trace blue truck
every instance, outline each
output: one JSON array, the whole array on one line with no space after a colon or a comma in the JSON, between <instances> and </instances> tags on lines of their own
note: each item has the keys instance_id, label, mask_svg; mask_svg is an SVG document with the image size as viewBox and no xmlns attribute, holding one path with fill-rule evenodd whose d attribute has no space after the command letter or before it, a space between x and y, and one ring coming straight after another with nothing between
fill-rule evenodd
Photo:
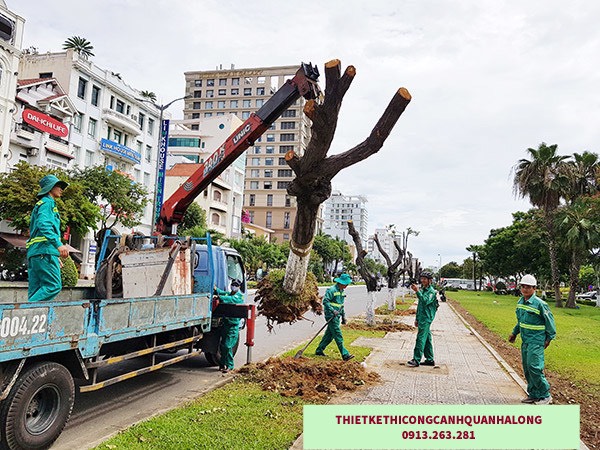
<instances>
[{"instance_id":1,"label":"blue truck","mask_svg":"<svg viewBox=\"0 0 600 450\"><path fill-rule=\"evenodd\" d=\"M252 114L161 207L153 236L120 235L105 233L99 257L94 289L67 289L51 302L28 303L25 290L0 291L0 449L46 449L58 438L70 416L75 396L75 378L80 392L90 392L204 353L210 364L219 365L220 320L224 317L245 317L247 356L249 362L254 341L255 305L222 305L213 297L214 287L229 291L232 279L242 280L241 290L246 296L247 288L243 260L233 248L213 246L209 236L200 240L174 237L190 203L218 176L265 132L278 117L301 97L314 101L320 97L317 67L303 63L294 77L288 80L257 112ZM115 376L107 375L109 367L134 359L144 362L143 366Z\"/></svg>"}]
</instances>

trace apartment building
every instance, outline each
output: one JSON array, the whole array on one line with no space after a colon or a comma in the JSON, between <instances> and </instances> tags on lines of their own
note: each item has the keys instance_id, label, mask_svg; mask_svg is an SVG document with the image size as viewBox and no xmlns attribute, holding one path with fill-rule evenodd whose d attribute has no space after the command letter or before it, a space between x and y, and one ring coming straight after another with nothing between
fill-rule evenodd
<instances>
[{"instance_id":1,"label":"apartment building","mask_svg":"<svg viewBox=\"0 0 600 450\"><path fill-rule=\"evenodd\" d=\"M310 121L303 113L304 98L300 98L272 125L270 129L247 150L244 197L243 205L249 216L252 223L273 231L272 238L280 242L290 239L296 212L296 202L294 198L287 195L286 189L293 177L293 172L285 160L285 153L292 150L302 155L310 137ZM250 115L261 107L286 81L294 76L300 66L285 66L258 68L236 69L232 65L230 69L219 69L208 71L191 71L185 73L186 85L186 94L192 97L185 102L184 119L201 119L228 114L234 114L242 120L246 120Z\"/></svg>"},{"instance_id":2,"label":"apartment building","mask_svg":"<svg viewBox=\"0 0 600 450\"><path fill-rule=\"evenodd\" d=\"M170 121L167 167L165 182L165 199L173 194L230 135L241 125L242 121L234 113L202 119L178 120ZM220 174L195 200L206 212L208 228L221 232L228 238L239 238L241 234L241 223L246 156L245 152ZM186 159L188 163L179 163L172 165L171 161Z\"/></svg>"},{"instance_id":3,"label":"apartment building","mask_svg":"<svg viewBox=\"0 0 600 450\"><path fill-rule=\"evenodd\" d=\"M15 97L19 67L19 61L22 54L23 31L25 20L8 9L4 1L0 0L0 173L7 171L7 161L10 155L9 146L10 136L13 130L16 107Z\"/></svg>"},{"instance_id":4,"label":"apartment building","mask_svg":"<svg viewBox=\"0 0 600 450\"><path fill-rule=\"evenodd\" d=\"M38 54L35 50L22 55L19 68L19 77L24 83L20 85L19 96L24 105L32 98L37 99L36 105L23 106L24 110L33 110L35 114L43 113L57 119L61 118L57 111L62 108L68 133L64 135L38 139L41 144L38 149L23 153L21 150L25 132L34 130L32 142L36 140L35 133L44 133L23 116L17 118L16 132L19 148L14 151L9 164L25 159L32 164L41 164L66 168L102 165L108 170L115 170L146 186L151 200L154 199L159 132L159 110L140 99L139 91L125 83L120 74L99 67L72 50L63 52ZM74 236L71 245L82 250L85 263L81 266L81 275L85 277L93 275L93 263L96 246L91 232L86 236ZM144 213L141 224L134 230L150 234L152 224L152 200ZM54 90L61 98L48 96L50 90ZM121 227L120 232L130 232L135 231ZM44 111L46 104L51 108Z\"/></svg>"},{"instance_id":5,"label":"apartment building","mask_svg":"<svg viewBox=\"0 0 600 450\"><path fill-rule=\"evenodd\" d=\"M363 248L366 248L368 237L368 212L366 206L367 200L365 196L358 195L352 196L343 195L340 191L333 190L331 197L324 202L323 228L322 232L333 237L338 237L346 242L350 245L351 249L355 248L352 236L349 235L347 221L352 220L355 228L359 234Z\"/></svg>"},{"instance_id":6,"label":"apartment building","mask_svg":"<svg viewBox=\"0 0 600 450\"><path fill-rule=\"evenodd\" d=\"M394 244L395 239L401 245L401 238L392 235L389 230L385 229L376 229L375 232L382 247L382 248L388 255L393 262L396 260L399 254ZM383 256L379 251L377 246L374 240L374 236L370 236L367 245L368 256L381 263L385 264L386 262Z\"/></svg>"}]
</instances>

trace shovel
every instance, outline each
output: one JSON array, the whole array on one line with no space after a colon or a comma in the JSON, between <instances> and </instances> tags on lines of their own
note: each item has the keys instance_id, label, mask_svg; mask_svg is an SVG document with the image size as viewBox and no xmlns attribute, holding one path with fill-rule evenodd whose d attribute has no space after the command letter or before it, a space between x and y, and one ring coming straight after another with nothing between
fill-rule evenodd
<instances>
[{"instance_id":1,"label":"shovel","mask_svg":"<svg viewBox=\"0 0 600 450\"><path fill-rule=\"evenodd\" d=\"M308 347L323 330L336 316L334 314L323 326L308 343L307 343L305 347L300 350L294 355L294 359L298 359L302 357L304 352Z\"/></svg>"}]
</instances>

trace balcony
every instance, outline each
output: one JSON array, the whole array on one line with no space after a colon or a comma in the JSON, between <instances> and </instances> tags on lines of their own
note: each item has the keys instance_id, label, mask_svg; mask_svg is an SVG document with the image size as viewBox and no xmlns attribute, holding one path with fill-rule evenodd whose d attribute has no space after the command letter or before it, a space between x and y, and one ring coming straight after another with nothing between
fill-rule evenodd
<instances>
[{"instance_id":1,"label":"balcony","mask_svg":"<svg viewBox=\"0 0 600 450\"><path fill-rule=\"evenodd\" d=\"M103 109L102 118L112 125L118 127L122 129L126 132L131 134L135 136L139 136L141 134L141 130L138 122L131 117L108 108Z\"/></svg>"},{"instance_id":2,"label":"balcony","mask_svg":"<svg viewBox=\"0 0 600 450\"><path fill-rule=\"evenodd\" d=\"M15 132L17 137L30 141L34 139L35 137L35 129L25 123L20 123L22 124L16 124L15 127Z\"/></svg>"},{"instance_id":3,"label":"balcony","mask_svg":"<svg viewBox=\"0 0 600 450\"><path fill-rule=\"evenodd\" d=\"M228 204L224 202L215 200L210 201L210 208L213 209L227 213L228 209Z\"/></svg>"},{"instance_id":4,"label":"balcony","mask_svg":"<svg viewBox=\"0 0 600 450\"><path fill-rule=\"evenodd\" d=\"M73 154L69 149L69 147L66 141L62 139L52 136L51 135L46 144L46 150L66 158L70 160L74 158Z\"/></svg>"}]
</instances>

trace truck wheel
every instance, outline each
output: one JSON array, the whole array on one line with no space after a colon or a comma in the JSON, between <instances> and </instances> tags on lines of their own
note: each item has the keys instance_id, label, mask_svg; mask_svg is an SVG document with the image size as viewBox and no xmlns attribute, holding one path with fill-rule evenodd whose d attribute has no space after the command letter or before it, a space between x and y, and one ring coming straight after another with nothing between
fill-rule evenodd
<instances>
[{"instance_id":1,"label":"truck wheel","mask_svg":"<svg viewBox=\"0 0 600 450\"><path fill-rule=\"evenodd\" d=\"M208 352L204 352L205 357L210 365L213 366L219 366L220 364L221 357L220 350L220 340L218 345L216 353ZM240 338L239 340L239 337L233 349L233 355L235 356L237 352L239 345Z\"/></svg>"},{"instance_id":2,"label":"truck wheel","mask_svg":"<svg viewBox=\"0 0 600 450\"><path fill-rule=\"evenodd\" d=\"M101 263L99 268L95 276L95 280L96 296L99 298L106 298L107 290L107 274L108 264L106 260ZM112 298L123 298L123 288L121 276L119 271L114 270L113 274L112 291ZM116 269L117 263L113 263Z\"/></svg>"},{"instance_id":3,"label":"truck wheel","mask_svg":"<svg viewBox=\"0 0 600 450\"><path fill-rule=\"evenodd\" d=\"M62 365L52 362L41 362L33 365L18 378L7 399L3 401L0 411L0 421L2 429L1 443L3 448L8 448L12 450L39 449L47 448L58 438L71 414L75 395L73 378L68 370Z\"/></svg>"}]
</instances>

